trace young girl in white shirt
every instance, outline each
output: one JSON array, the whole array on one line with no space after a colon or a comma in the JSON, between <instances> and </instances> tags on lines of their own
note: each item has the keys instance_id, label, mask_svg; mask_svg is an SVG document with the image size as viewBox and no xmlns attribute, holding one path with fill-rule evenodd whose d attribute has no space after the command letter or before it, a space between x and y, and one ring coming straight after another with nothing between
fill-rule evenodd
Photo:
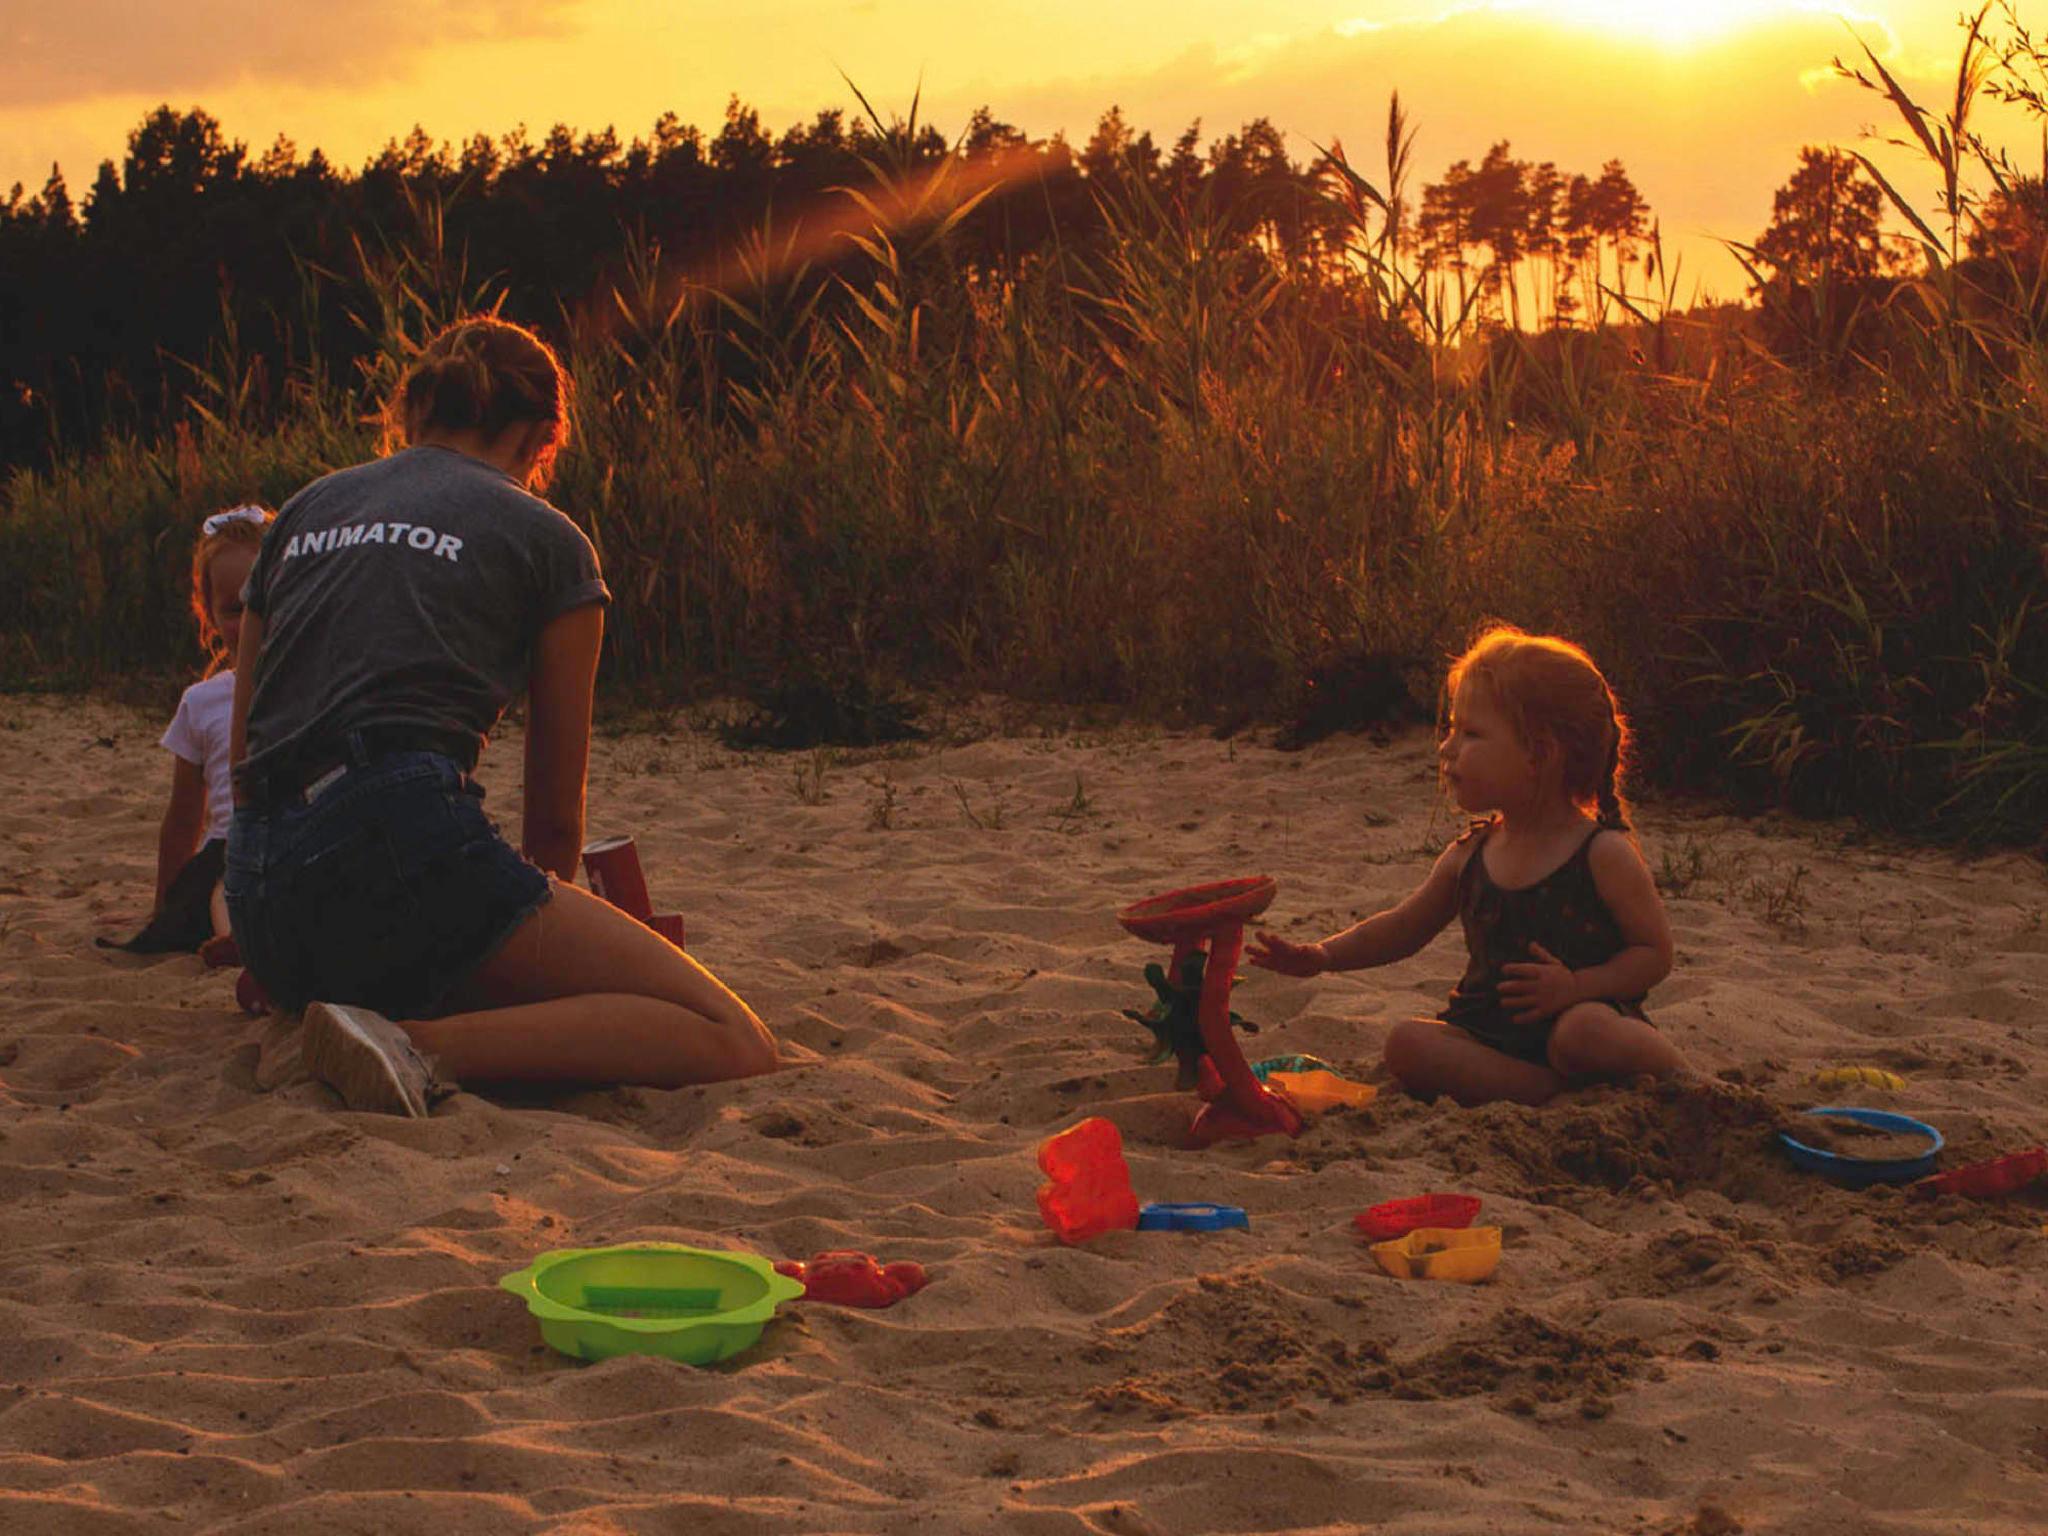
<instances>
[{"instance_id":1,"label":"young girl in white shirt","mask_svg":"<svg viewBox=\"0 0 2048 1536\"><path fill-rule=\"evenodd\" d=\"M243 612L242 592L272 514L259 506L243 505L208 516L202 523L191 570L191 609L210 663L204 677L186 689L160 743L173 758L171 793L159 830L155 900L150 920L139 934L116 947L137 953L199 952L228 944L229 921L222 890L225 841L233 810L229 746L234 680L232 661L239 641Z\"/></svg>"}]
</instances>

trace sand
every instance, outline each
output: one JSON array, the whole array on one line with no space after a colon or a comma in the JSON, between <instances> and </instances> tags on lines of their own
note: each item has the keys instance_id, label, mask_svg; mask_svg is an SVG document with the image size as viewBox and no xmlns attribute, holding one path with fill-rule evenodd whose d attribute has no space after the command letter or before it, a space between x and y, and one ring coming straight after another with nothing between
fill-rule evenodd
<instances>
[{"instance_id":1,"label":"sand","mask_svg":"<svg viewBox=\"0 0 2048 1536\"><path fill-rule=\"evenodd\" d=\"M994 734L886 755L739 755L684 727L599 740L590 830L637 835L657 904L687 914L691 949L754 1002L802 1064L734 1086L451 1099L426 1123L351 1114L291 1071L285 1031L235 1011L231 972L94 951L146 904L166 773L155 718L96 702L0 700L0 1183L12 1225L0 1261L0 1532L493 1532L1479 1532L2011 1532L2048 1523L2048 1182L1998 1203L1848 1192L1791 1170L1771 1141L1826 1065L1887 1066L1908 1086L1831 1096L1926 1117L1950 1138L1944 1167L2048 1137L2048 882L2038 861L1883 847L1844 834L1652 803L1640 818L1650 863L1666 875L1680 959L1650 1009L1702 1069L1696 1087L1593 1089L1540 1109L1427 1107L1388 1089L1370 1109L1321 1116L1299 1140L1180 1151L1191 1104L1119 1009L1149 1003L1141 966L1161 956L1116 927L1115 906L1175 885L1265 871L1280 879L1272 926L1315 937L1406 892L1445 833L1424 737L1334 739L1301 752L1152 731ZM708 1370L637 1358L580 1366L551 1353L497 1278L547 1248L665 1238L790 1258L843 1247L928 1265L931 1286L888 1312L788 1306L749 1355ZM1236 991L1251 1056L1304 1050L1365 1074L1390 1020L1435 1008L1462 962L1454 933L1404 965L1307 983L1252 972ZM1124 1233L1064 1249L1037 1222L1035 1143L1091 1113L1122 1128L1140 1198L1241 1203L1252 1230L1206 1236ZM1380 1275L1349 1220L1374 1201L1441 1188L1480 1194L1506 1245L1494 1279L1466 1288ZM508 732L485 763L493 808L516 826L518 740Z\"/></svg>"}]
</instances>

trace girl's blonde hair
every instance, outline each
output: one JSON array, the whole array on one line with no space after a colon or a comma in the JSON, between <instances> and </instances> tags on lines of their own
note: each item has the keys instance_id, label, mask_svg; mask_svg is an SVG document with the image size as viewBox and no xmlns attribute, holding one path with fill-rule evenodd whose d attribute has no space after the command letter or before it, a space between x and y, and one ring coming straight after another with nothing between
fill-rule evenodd
<instances>
[{"instance_id":1,"label":"girl's blonde hair","mask_svg":"<svg viewBox=\"0 0 2048 1536\"><path fill-rule=\"evenodd\" d=\"M551 477L555 456L569 439L573 388L553 349L527 328L494 317L480 316L452 322L426 344L401 380L386 410L386 443L415 444L429 431L474 431L492 439L510 425L543 422L552 429L530 479L543 489Z\"/></svg>"},{"instance_id":2,"label":"girl's blonde hair","mask_svg":"<svg viewBox=\"0 0 2048 1536\"><path fill-rule=\"evenodd\" d=\"M190 605L202 645L209 654L208 676L233 659L227 655L221 631L212 607L210 574L212 565L221 552L234 546L257 550L275 514L266 508L248 503L209 516L203 521L192 559Z\"/></svg>"},{"instance_id":3,"label":"girl's blonde hair","mask_svg":"<svg viewBox=\"0 0 2048 1536\"><path fill-rule=\"evenodd\" d=\"M1628 831L1631 822L1621 788L1630 758L1631 731L1612 689L1586 649L1562 637L1529 634L1510 624L1489 625L1451 666L1446 682L1446 704L1468 679L1484 682L1525 748L1533 749L1546 739L1560 754L1563 789L1575 804L1592 812L1601 824Z\"/></svg>"}]
</instances>

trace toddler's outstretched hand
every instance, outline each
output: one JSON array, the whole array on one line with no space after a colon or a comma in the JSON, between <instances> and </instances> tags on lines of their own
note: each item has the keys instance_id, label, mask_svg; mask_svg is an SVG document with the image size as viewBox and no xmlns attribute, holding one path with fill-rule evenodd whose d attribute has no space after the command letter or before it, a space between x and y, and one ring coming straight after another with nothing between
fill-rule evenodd
<instances>
[{"instance_id":1,"label":"toddler's outstretched hand","mask_svg":"<svg viewBox=\"0 0 2048 1536\"><path fill-rule=\"evenodd\" d=\"M1285 975L1301 977L1316 976L1329 968L1329 954L1321 943L1299 944L1267 931L1259 931L1245 957L1249 964Z\"/></svg>"},{"instance_id":2,"label":"toddler's outstretched hand","mask_svg":"<svg viewBox=\"0 0 2048 1536\"><path fill-rule=\"evenodd\" d=\"M1531 943L1529 949L1535 961L1507 963L1500 967L1505 978L1498 986L1498 995L1516 1024L1531 1024L1552 1017L1578 1001L1573 972L1539 944Z\"/></svg>"}]
</instances>

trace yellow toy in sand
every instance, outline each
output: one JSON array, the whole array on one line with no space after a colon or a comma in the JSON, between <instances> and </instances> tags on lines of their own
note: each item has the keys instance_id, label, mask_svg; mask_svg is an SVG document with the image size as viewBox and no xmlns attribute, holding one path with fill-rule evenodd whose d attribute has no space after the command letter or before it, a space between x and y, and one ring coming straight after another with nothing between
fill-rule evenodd
<instances>
[{"instance_id":1,"label":"yellow toy in sand","mask_svg":"<svg viewBox=\"0 0 2048 1536\"><path fill-rule=\"evenodd\" d=\"M1264 1078L1268 1084L1283 1089L1299 1108L1312 1113L1320 1113L1336 1108L1360 1108L1371 1104L1377 1096L1377 1088L1372 1085L1353 1082L1325 1069L1298 1072L1272 1070Z\"/></svg>"},{"instance_id":2,"label":"yellow toy in sand","mask_svg":"<svg viewBox=\"0 0 2048 1536\"><path fill-rule=\"evenodd\" d=\"M1852 1066L1825 1069L1814 1073L1813 1086L1824 1089L1835 1089L1849 1087L1867 1087L1893 1093L1902 1092L1907 1084L1900 1075L1884 1069L1870 1066Z\"/></svg>"},{"instance_id":3,"label":"yellow toy in sand","mask_svg":"<svg viewBox=\"0 0 2048 1536\"><path fill-rule=\"evenodd\" d=\"M1417 1228L1396 1239L1373 1244L1370 1251L1381 1268L1396 1278L1475 1283L1491 1275L1502 1258L1502 1229L1497 1226L1460 1228Z\"/></svg>"}]
</instances>

